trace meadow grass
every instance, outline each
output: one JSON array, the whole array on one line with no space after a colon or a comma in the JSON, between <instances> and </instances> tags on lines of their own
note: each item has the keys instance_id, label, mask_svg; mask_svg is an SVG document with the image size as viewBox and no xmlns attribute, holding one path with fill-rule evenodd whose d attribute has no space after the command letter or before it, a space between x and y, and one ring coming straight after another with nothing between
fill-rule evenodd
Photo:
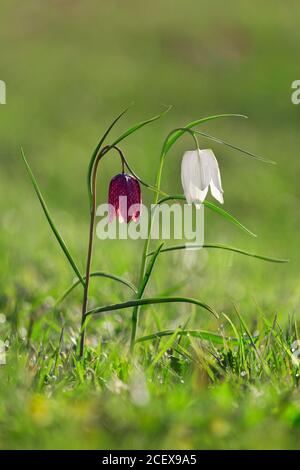
<instances>
[{"instance_id":1,"label":"meadow grass","mask_svg":"<svg viewBox=\"0 0 300 470\"><path fill-rule=\"evenodd\" d=\"M225 17L223 2L202 6L202 2L154 1L147 5L131 0L127 9L113 1L101 6L95 1L43 7L33 0L23 5L13 0L1 5L1 77L7 84L7 105L1 106L0 145L1 165L0 188L1 250L0 285L0 340L6 344L6 364L0 366L0 448L212 448L299 448L300 427L299 368L295 360L300 289L299 285L299 109L290 102L290 83L296 79L299 36L297 2L267 1L258 8L229 0ZM127 159L142 178L153 183L163 139L171 129L211 114L235 112L249 115L249 121L207 123L202 130L277 162L273 167L241 157L234 151L199 137L202 148L213 147L220 163L224 188L225 208L259 236L256 240L206 209L205 214L205 242L226 243L255 253L291 259L288 265L276 265L217 250L161 253L145 295L197 297L213 306L220 314L219 321L203 310L182 304L142 306L138 336L146 340L136 344L134 355L129 354L131 310L122 310L89 320L85 358L79 361L75 349L79 332L82 290L79 285L59 307L53 305L72 281L73 274L49 230L25 170L19 150L22 144L56 222L83 273L88 231L88 196L86 188L86 171L91 152L113 116L133 100L137 103L116 131L115 137L135 122L160 111L164 103L175 105L168 117L139 132L122 146ZM142 242L95 240L93 269L114 273L137 284ZM90 308L128 300L129 288L107 279L92 278ZM163 171L162 188L172 194L180 193L180 160L190 143L188 135L172 149ZM99 201L106 201L109 179L119 171L115 158L103 163L98 186ZM149 204L154 194L143 189L143 200ZM165 336L144 338L166 330Z\"/></svg>"}]
</instances>

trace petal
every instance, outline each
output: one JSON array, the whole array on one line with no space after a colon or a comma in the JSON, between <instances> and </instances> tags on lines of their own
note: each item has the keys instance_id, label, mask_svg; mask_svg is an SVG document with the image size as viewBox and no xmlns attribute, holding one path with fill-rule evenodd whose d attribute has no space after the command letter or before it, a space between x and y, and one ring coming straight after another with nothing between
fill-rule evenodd
<instances>
[{"instance_id":1,"label":"petal","mask_svg":"<svg viewBox=\"0 0 300 470\"><path fill-rule=\"evenodd\" d=\"M128 207L129 209L131 205L140 204L141 202L141 192L139 182L134 178L126 174L127 178L127 187L128 203Z\"/></svg>"},{"instance_id":2,"label":"petal","mask_svg":"<svg viewBox=\"0 0 300 470\"><path fill-rule=\"evenodd\" d=\"M222 204L224 203L223 192L222 192L214 185L213 181L211 181L210 186L211 192L213 197Z\"/></svg>"},{"instance_id":3,"label":"petal","mask_svg":"<svg viewBox=\"0 0 300 470\"><path fill-rule=\"evenodd\" d=\"M211 178L215 186L219 191L223 193L223 189L222 188L220 172L218 162L215 156L213 151L210 149L206 149L201 152L205 152L209 161L210 168Z\"/></svg>"},{"instance_id":4,"label":"petal","mask_svg":"<svg viewBox=\"0 0 300 470\"><path fill-rule=\"evenodd\" d=\"M199 181L200 189L203 190L208 187L212 178L211 169L211 160L210 156L207 152L206 150L202 150L198 149L198 155L200 172L200 176Z\"/></svg>"},{"instance_id":5,"label":"petal","mask_svg":"<svg viewBox=\"0 0 300 470\"><path fill-rule=\"evenodd\" d=\"M207 185L205 187L202 179L201 178L201 168L198 150L184 152L185 153L182 160L181 169L181 179L184 192L186 199L188 203L198 202L202 203L206 196L209 184L209 180Z\"/></svg>"},{"instance_id":6,"label":"petal","mask_svg":"<svg viewBox=\"0 0 300 470\"><path fill-rule=\"evenodd\" d=\"M137 221L139 217L140 213L141 195L140 185L138 181L133 177L129 175L126 175L127 179L127 192L128 200L127 198L128 208L127 207L128 212L127 223L131 221L132 220Z\"/></svg>"},{"instance_id":7,"label":"petal","mask_svg":"<svg viewBox=\"0 0 300 470\"><path fill-rule=\"evenodd\" d=\"M122 195L126 195L126 181L123 174L117 174L111 181L109 187L108 201L115 209L117 211L119 207L119 196Z\"/></svg>"},{"instance_id":8,"label":"petal","mask_svg":"<svg viewBox=\"0 0 300 470\"><path fill-rule=\"evenodd\" d=\"M108 221L110 224L113 221L116 216L116 212L115 207L111 204L109 204Z\"/></svg>"},{"instance_id":9,"label":"petal","mask_svg":"<svg viewBox=\"0 0 300 470\"><path fill-rule=\"evenodd\" d=\"M139 218L140 218L141 206L140 204L134 204L129 207L128 212L130 220L133 220L134 222L138 222Z\"/></svg>"},{"instance_id":10,"label":"petal","mask_svg":"<svg viewBox=\"0 0 300 470\"><path fill-rule=\"evenodd\" d=\"M128 222L128 199L127 195L120 195L119 197L119 201L117 213L118 219L120 223Z\"/></svg>"},{"instance_id":11,"label":"petal","mask_svg":"<svg viewBox=\"0 0 300 470\"><path fill-rule=\"evenodd\" d=\"M208 186L207 188L202 191L198 187L196 192L195 190L195 194L193 198L193 202L194 202L196 207L199 208L205 199L208 191Z\"/></svg>"},{"instance_id":12,"label":"petal","mask_svg":"<svg viewBox=\"0 0 300 470\"><path fill-rule=\"evenodd\" d=\"M223 192L220 173L218 162L212 150L210 149L201 150L201 155L207 160L210 170L210 184L211 192L214 198L223 204L224 200L223 199Z\"/></svg>"}]
</instances>

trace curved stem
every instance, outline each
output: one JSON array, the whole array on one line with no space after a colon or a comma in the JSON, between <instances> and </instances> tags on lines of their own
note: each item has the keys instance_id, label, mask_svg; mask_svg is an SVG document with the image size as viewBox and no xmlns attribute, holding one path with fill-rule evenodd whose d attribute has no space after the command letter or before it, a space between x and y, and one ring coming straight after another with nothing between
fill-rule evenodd
<instances>
[{"instance_id":1,"label":"curved stem","mask_svg":"<svg viewBox=\"0 0 300 470\"><path fill-rule=\"evenodd\" d=\"M111 149L115 149L119 154L121 160L122 168L122 173L124 173L126 161L123 153L121 149L115 145L111 145L110 148Z\"/></svg>"}]
</instances>

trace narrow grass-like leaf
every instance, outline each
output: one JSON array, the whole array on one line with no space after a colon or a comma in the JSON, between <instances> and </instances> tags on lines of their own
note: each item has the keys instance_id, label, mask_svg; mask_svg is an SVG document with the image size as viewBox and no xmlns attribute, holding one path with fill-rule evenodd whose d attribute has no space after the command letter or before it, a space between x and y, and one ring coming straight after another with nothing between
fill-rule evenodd
<instances>
[{"instance_id":1,"label":"narrow grass-like leaf","mask_svg":"<svg viewBox=\"0 0 300 470\"><path fill-rule=\"evenodd\" d=\"M32 183L41 205L48 222L59 244L78 278L83 286L86 284L76 264L67 247L52 218L46 204L32 171L27 161L22 146L21 149L21 154Z\"/></svg>"},{"instance_id":2,"label":"narrow grass-like leaf","mask_svg":"<svg viewBox=\"0 0 300 470\"><path fill-rule=\"evenodd\" d=\"M169 112L172 107L173 106L168 106L163 112L139 123L138 123L131 127L118 137L111 145L111 146L115 146L123 140L130 135L148 124L153 122L159 119Z\"/></svg>"},{"instance_id":3,"label":"narrow grass-like leaf","mask_svg":"<svg viewBox=\"0 0 300 470\"><path fill-rule=\"evenodd\" d=\"M257 235L246 227L234 217L232 215L222 208L213 203L208 201L204 201L203 203L205 207L206 207L220 215L250 235L254 237L257 237Z\"/></svg>"},{"instance_id":4,"label":"narrow grass-like leaf","mask_svg":"<svg viewBox=\"0 0 300 470\"><path fill-rule=\"evenodd\" d=\"M171 246L161 249L160 253L181 250L195 250L203 248L214 249L218 249L225 250L233 252L262 260L275 263L286 263L290 261L287 259L282 259L264 256L245 251L237 248L222 244L214 243L216 244L208 244L206 243L201 245L201 244L197 245L195 244L189 245L183 244L185 245L177 245ZM153 252L151 252L147 255L149 256L153 255Z\"/></svg>"},{"instance_id":5,"label":"narrow grass-like leaf","mask_svg":"<svg viewBox=\"0 0 300 470\"><path fill-rule=\"evenodd\" d=\"M136 340L136 343L139 343L171 335L173 335L176 331L178 336L190 336L197 337L204 340L212 342L213 344L224 345L224 339L229 342L236 343L239 341L237 338L227 337L224 338L223 336L215 333L204 330L182 330L167 330L161 331L148 335L141 337Z\"/></svg>"},{"instance_id":6,"label":"narrow grass-like leaf","mask_svg":"<svg viewBox=\"0 0 300 470\"><path fill-rule=\"evenodd\" d=\"M242 317L238 310L239 309L235 306L234 305L235 311L243 328L246 333L255 352L257 356L261 363L262 367L266 374L270 377L272 376L272 372L267 362L263 360L263 359L260 353L255 344L255 342L250 331Z\"/></svg>"},{"instance_id":7,"label":"narrow grass-like leaf","mask_svg":"<svg viewBox=\"0 0 300 470\"><path fill-rule=\"evenodd\" d=\"M211 313L218 319L218 315L215 310L208 305L196 299L191 298L187 297L154 297L151 298L136 299L121 303L115 304L99 307L89 310L86 314L86 316L118 310L134 307L138 305L146 305L168 303L178 303L176 302L184 303L188 303L197 305L203 308Z\"/></svg>"},{"instance_id":8,"label":"narrow grass-like leaf","mask_svg":"<svg viewBox=\"0 0 300 470\"><path fill-rule=\"evenodd\" d=\"M300 363L299 359L297 356L297 354L293 354L293 352L291 352L288 346L284 343L280 337L279 333L275 330L273 330L275 329L271 330L271 333L274 338L276 342L279 346L289 357L294 365L298 367Z\"/></svg>"},{"instance_id":9,"label":"narrow grass-like leaf","mask_svg":"<svg viewBox=\"0 0 300 470\"><path fill-rule=\"evenodd\" d=\"M237 329L234 324L232 320L224 313L222 313L222 315L227 321L230 325L237 340L239 342L243 340L243 337L239 335Z\"/></svg>"},{"instance_id":10,"label":"narrow grass-like leaf","mask_svg":"<svg viewBox=\"0 0 300 470\"><path fill-rule=\"evenodd\" d=\"M164 345L161 349L156 355L151 363L149 368L152 369L158 362L166 352L172 345L178 334L180 330L180 328L178 328L170 335L171 337Z\"/></svg>"},{"instance_id":11,"label":"narrow grass-like leaf","mask_svg":"<svg viewBox=\"0 0 300 470\"><path fill-rule=\"evenodd\" d=\"M222 208L211 202L207 201L203 201L203 205L213 211L220 215L224 218L238 227L250 235L254 237L257 237L257 235L251 231L240 222L228 212ZM157 204L161 204L168 201L169 200L183 200L185 201L186 199L184 195L168 195L160 200Z\"/></svg>"},{"instance_id":12,"label":"narrow grass-like leaf","mask_svg":"<svg viewBox=\"0 0 300 470\"><path fill-rule=\"evenodd\" d=\"M276 162L257 155L242 148L223 140L219 138L202 131L194 130L193 132L217 143L222 144L228 147L238 151L248 157L266 163L276 165Z\"/></svg>"},{"instance_id":13,"label":"narrow grass-like leaf","mask_svg":"<svg viewBox=\"0 0 300 470\"><path fill-rule=\"evenodd\" d=\"M90 277L102 277L110 279L118 282L130 288L133 292L137 293L137 289L132 283L125 279L121 277L108 273L100 271L96 271L91 273L90 272ZM77 278L63 293L56 301L54 305L55 308L79 285L80 282ZM84 281L85 280L85 276L83 276Z\"/></svg>"},{"instance_id":14,"label":"narrow grass-like leaf","mask_svg":"<svg viewBox=\"0 0 300 470\"><path fill-rule=\"evenodd\" d=\"M164 245L164 243L161 243L155 251L153 252L152 257L149 262L147 268L142 282L138 292L140 297L142 296L144 292L151 275L153 269L158 256L162 249Z\"/></svg>"},{"instance_id":15,"label":"narrow grass-like leaf","mask_svg":"<svg viewBox=\"0 0 300 470\"><path fill-rule=\"evenodd\" d=\"M221 115L216 115L210 116L193 121L188 124L179 130L177 129L171 132L167 137L164 143L162 153L166 154L177 140L186 132L186 129L191 129L196 126L215 119L230 117L236 117L247 118L247 116L239 114L219 114Z\"/></svg>"},{"instance_id":16,"label":"narrow grass-like leaf","mask_svg":"<svg viewBox=\"0 0 300 470\"><path fill-rule=\"evenodd\" d=\"M164 244L165 243L161 243L158 247L153 253L152 257L148 263L148 265L144 275L140 283L137 294L137 298L140 299L142 298L146 287L152 272L154 265L159 254ZM131 341L131 345L130 347L132 351L132 349L134 345L137 326L139 305L138 304L134 306L132 314L132 320Z\"/></svg>"},{"instance_id":17,"label":"narrow grass-like leaf","mask_svg":"<svg viewBox=\"0 0 300 470\"><path fill-rule=\"evenodd\" d=\"M110 125L105 132L101 138L94 151L90 160L88 168L87 178L88 190L90 202L91 202L92 198L92 190L91 185L92 173L95 160L106 138L111 130L121 117L129 110L131 106L129 106L118 115Z\"/></svg>"}]
</instances>

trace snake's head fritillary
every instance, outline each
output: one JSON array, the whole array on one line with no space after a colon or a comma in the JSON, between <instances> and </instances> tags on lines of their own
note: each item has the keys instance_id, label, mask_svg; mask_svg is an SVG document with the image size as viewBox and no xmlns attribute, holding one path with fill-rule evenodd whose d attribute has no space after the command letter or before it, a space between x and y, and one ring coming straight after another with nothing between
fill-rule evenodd
<instances>
[{"instance_id":1,"label":"snake's head fritillary","mask_svg":"<svg viewBox=\"0 0 300 470\"><path fill-rule=\"evenodd\" d=\"M125 173L121 173L112 178L109 187L108 201L109 203L109 220L112 221L116 216L120 222L124 222L128 223L132 220L136 222L138 221L140 215L141 195L141 189L138 180L132 176Z\"/></svg>"},{"instance_id":2,"label":"snake's head fritillary","mask_svg":"<svg viewBox=\"0 0 300 470\"><path fill-rule=\"evenodd\" d=\"M181 172L182 185L188 203L195 203L197 207L205 200L209 187L214 198L223 204L223 192L219 167L216 157L211 149L200 150L200 149L190 151L186 151L182 159Z\"/></svg>"}]
</instances>

